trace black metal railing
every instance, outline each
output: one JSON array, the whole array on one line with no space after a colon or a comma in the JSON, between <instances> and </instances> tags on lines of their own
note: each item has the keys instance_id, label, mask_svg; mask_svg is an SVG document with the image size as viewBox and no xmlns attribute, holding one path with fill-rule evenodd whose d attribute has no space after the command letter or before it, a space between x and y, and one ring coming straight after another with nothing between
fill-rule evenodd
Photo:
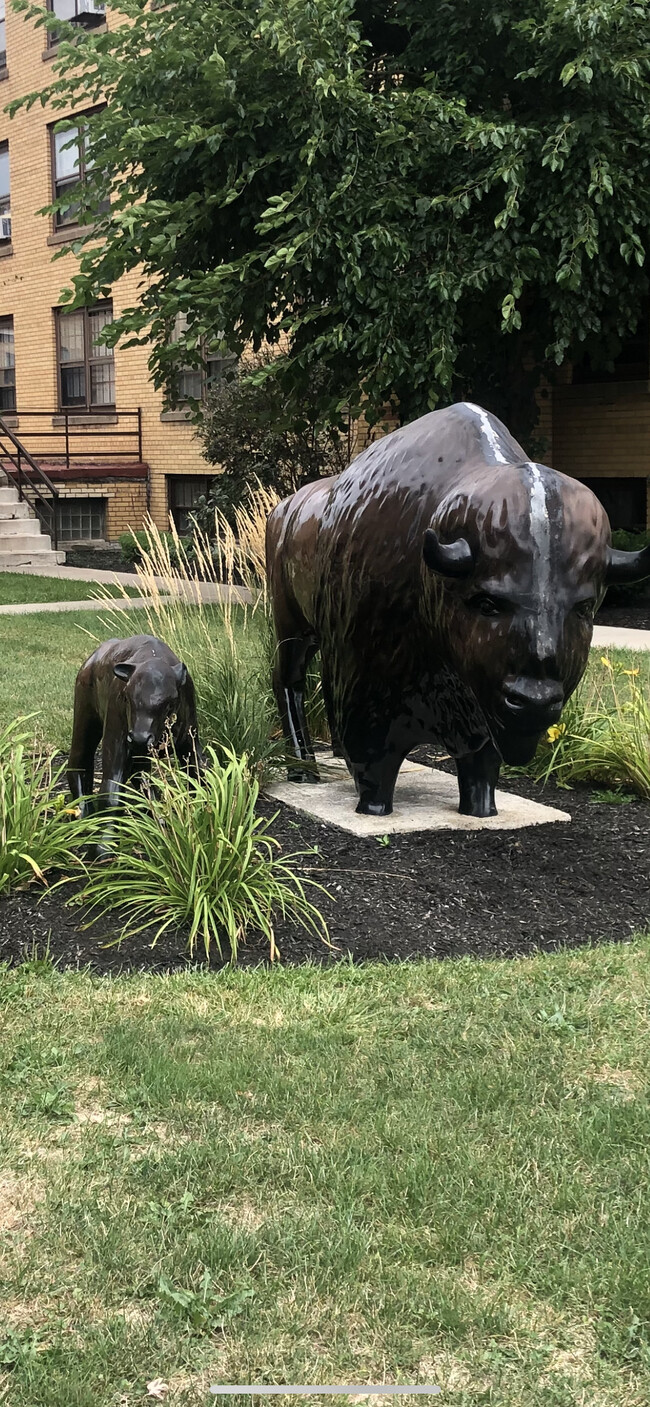
<instances>
[{"instance_id":1,"label":"black metal railing","mask_svg":"<svg viewBox=\"0 0 650 1407\"><path fill-rule=\"evenodd\" d=\"M56 486L4 420L0 417L0 459L11 483L17 487L20 501L26 501L36 514L46 533L50 536L53 549L58 549L58 525L57 502L59 492ZM12 468L6 468L8 460Z\"/></svg>"},{"instance_id":2,"label":"black metal railing","mask_svg":"<svg viewBox=\"0 0 650 1407\"><path fill-rule=\"evenodd\" d=\"M18 418L21 443L35 456L68 468L76 462L92 458L102 462L128 460L142 462L142 413L140 408L126 411L107 407L104 412L89 412L77 409L47 410L23 410L11 412L10 419ZM40 428L39 422L50 422L50 428ZM114 447L116 441L120 442L119 447Z\"/></svg>"}]
</instances>

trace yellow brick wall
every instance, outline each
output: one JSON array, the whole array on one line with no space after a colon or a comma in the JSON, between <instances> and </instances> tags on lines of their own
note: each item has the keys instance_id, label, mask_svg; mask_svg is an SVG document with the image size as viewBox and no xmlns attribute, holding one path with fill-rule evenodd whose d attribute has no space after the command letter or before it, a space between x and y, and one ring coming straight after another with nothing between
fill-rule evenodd
<instances>
[{"instance_id":1,"label":"yellow brick wall","mask_svg":"<svg viewBox=\"0 0 650 1407\"><path fill-rule=\"evenodd\" d=\"M136 526L142 522L147 512L147 486L145 480L131 481L108 479L76 480L59 484L59 499L98 498L106 499L106 536L109 541L114 541L130 527Z\"/></svg>"},{"instance_id":2,"label":"yellow brick wall","mask_svg":"<svg viewBox=\"0 0 650 1407\"><path fill-rule=\"evenodd\" d=\"M63 116L39 105L10 119L5 113L0 113L0 141L9 141L12 230L11 253L4 255L0 245L0 316L13 315L16 359L16 390L18 410L56 410L58 398L54 309L77 264L73 255L52 261L58 246L47 243L53 232L51 220L35 213L52 198L49 124ZM166 476L173 474L202 474L213 472L203 459L191 425L179 420L161 419L163 397L153 387L148 374L146 348L115 349L117 410L143 409L143 458L150 468L151 511L160 528L168 527ZM7 6L7 78L0 82L0 106L52 79L52 63L44 57L45 35ZM134 274L119 281L113 289L114 312L135 301L138 277ZM140 527L147 496L138 488L130 500L135 527ZM124 508L108 513L111 537L125 529ZM37 457L46 457L48 444L29 437L28 446ZM117 441L99 439L95 430L92 443L101 459L101 447L117 447ZM22 428L33 431L36 423L25 416ZM121 422L120 428L132 429L135 422ZM129 449L133 446L136 459L135 439L123 442ZM82 442L75 437L73 448L78 451ZM48 420L40 428L53 429ZM51 440L50 448L61 448Z\"/></svg>"},{"instance_id":3,"label":"yellow brick wall","mask_svg":"<svg viewBox=\"0 0 650 1407\"><path fill-rule=\"evenodd\" d=\"M553 393L553 467L569 475L580 478L642 478L646 483L647 525L650 529L650 397L646 383L618 383L614 384L570 385L555 387Z\"/></svg>"}]
</instances>

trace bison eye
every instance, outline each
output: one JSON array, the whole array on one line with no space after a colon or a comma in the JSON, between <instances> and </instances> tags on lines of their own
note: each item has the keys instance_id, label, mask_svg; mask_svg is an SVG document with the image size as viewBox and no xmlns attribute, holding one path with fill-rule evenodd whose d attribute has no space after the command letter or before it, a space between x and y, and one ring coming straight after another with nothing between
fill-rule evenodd
<instances>
[{"instance_id":1,"label":"bison eye","mask_svg":"<svg viewBox=\"0 0 650 1407\"><path fill-rule=\"evenodd\" d=\"M594 615L595 602L593 598L588 598L576 603L573 608L575 614L577 614L581 619L592 620Z\"/></svg>"},{"instance_id":2,"label":"bison eye","mask_svg":"<svg viewBox=\"0 0 650 1407\"><path fill-rule=\"evenodd\" d=\"M469 607L485 617L492 618L498 617L509 609L508 603L500 601L486 594L477 594L468 601Z\"/></svg>"}]
</instances>

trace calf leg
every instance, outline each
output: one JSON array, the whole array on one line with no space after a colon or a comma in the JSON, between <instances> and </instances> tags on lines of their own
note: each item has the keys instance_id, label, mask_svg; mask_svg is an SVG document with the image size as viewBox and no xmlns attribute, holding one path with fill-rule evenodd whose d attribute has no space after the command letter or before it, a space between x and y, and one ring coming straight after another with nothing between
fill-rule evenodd
<instances>
[{"instance_id":1,"label":"calf leg","mask_svg":"<svg viewBox=\"0 0 650 1407\"><path fill-rule=\"evenodd\" d=\"M121 802L121 792L128 775L128 758L125 738L121 735L111 737L105 733L102 764L102 777L96 804L96 810L114 816ZM113 829L112 824L108 824L97 847L97 855L102 858L109 853L109 844Z\"/></svg>"},{"instance_id":2,"label":"calf leg","mask_svg":"<svg viewBox=\"0 0 650 1407\"><path fill-rule=\"evenodd\" d=\"M488 742L478 751L455 758L459 787L460 800L459 809L460 814L483 818L496 815L495 790L502 760L492 742Z\"/></svg>"},{"instance_id":3,"label":"calf leg","mask_svg":"<svg viewBox=\"0 0 650 1407\"><path fill-rule=\"evenodd\" d=\"M273 675L273 687L279 711L288 754L290 759L288 767L288 779L295 782L319 781L314 752L305 716L304 697L306 673L309 662L317 651L318 645L313 635L279 640Z\"/></svg>"},{"instance_id":4,"label":"calf leg","mask_svg":"<svg viewBox=\"0 0 650 1407\"><path fill-rule=\"evenodd\" d=\"M89 704L82 690L76 690L75 698L73 732L68 762L67 778L70 791L74 799L80 801L84 807L83 799L92 797L94 781L94 759L102 734L102 723L95 711Z\"/></svg>"}]
</instances>

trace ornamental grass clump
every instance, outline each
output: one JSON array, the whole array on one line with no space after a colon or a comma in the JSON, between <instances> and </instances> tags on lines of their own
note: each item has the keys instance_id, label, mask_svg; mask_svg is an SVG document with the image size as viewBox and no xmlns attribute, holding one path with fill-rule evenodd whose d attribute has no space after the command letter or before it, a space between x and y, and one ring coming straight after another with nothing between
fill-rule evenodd
<instances>
[{"instance_id":1,"label":"ornamental grass clump","mask_svg":"<svg viewBox=\"0 0 650 1407\"><path fill-rule=\"evenodd\" d=\"M551 728L537 753L533 766L536 779L545 781L552 777L559 785L568 785L572 782L604 782L613 787L623 787L646 799L650 799L650 706L639 680L639 667L626 667L602 656L599 671L590 675L566 706L560 723Z\"/></svg>"},{"instance_id":2,"label":"ornamental grass clump","mask_svg":"<svg viewBox=\"0 0 650 1407\"><path fill-rule=\"evenodd\" d=\"M63 768L54 769L51 754L32 740L24 729L30 719L20 717L0 731L0 896L5 897L13 890L35 879L46 884L46 873L52 869L64 867L73 862L78 824L77 808L67 804L61 780Z\"/></svg>"},{"instance_id":3,"label":"ornamental grass clump","mask_svg":"<svg viewBox=\"0 0 650 1407\"><path fill-rule=\"evenodd\" d=\"M273 928L276 915L292 919L327 942L327 928L323 917L307 897L306 886L319 887L311 880L300 878L293 867L300 855L279 855L279 843L268 833L270 822L256 815L259 785L246 760L229 751L223 763L213 748L207 748L208 766L198 781L166 756L153 762L152 771L141 792L129 788L123 808L106 836L106 815L88 817L85 837L91 844L101 838L109 852L102 864L88 868L83 898L90 906L90 919L118 910L126 915L119 941L153 927L152 947L168 930L187 929L187 946L192 956L201 944L208 960L214 947L221 958L225 942L235 963L240 945L250 933L261 934L269 946L271 960L277 955Z\"/></svg>"},{"instance_id":4,"label":"ornamental grass clump","mask_svg":"<svg viewBox=\"0 0 650 1407\"><path fill-rule=\"evenodd\" d=\"M145 601L142 630L164 640L186 665L194 681L201 737L225 759L228 750L247 756L249 766L263 783L284 764L284 746L271 682L276 643L268 596L265 566L265 521L278 500L272 490L258 485L250 490L246 504L236 509L234 528L217 508L211 537L195 528L191 558L175 531L163 535L150 519L139 536L141 559L136 568L139 586ZM328 734L318 669L311 666L306 704L313 736L326 739ZM124 632L124 615L117 603L100 591L107 628L120 637Z\"/></svg>"}]
</instances>

